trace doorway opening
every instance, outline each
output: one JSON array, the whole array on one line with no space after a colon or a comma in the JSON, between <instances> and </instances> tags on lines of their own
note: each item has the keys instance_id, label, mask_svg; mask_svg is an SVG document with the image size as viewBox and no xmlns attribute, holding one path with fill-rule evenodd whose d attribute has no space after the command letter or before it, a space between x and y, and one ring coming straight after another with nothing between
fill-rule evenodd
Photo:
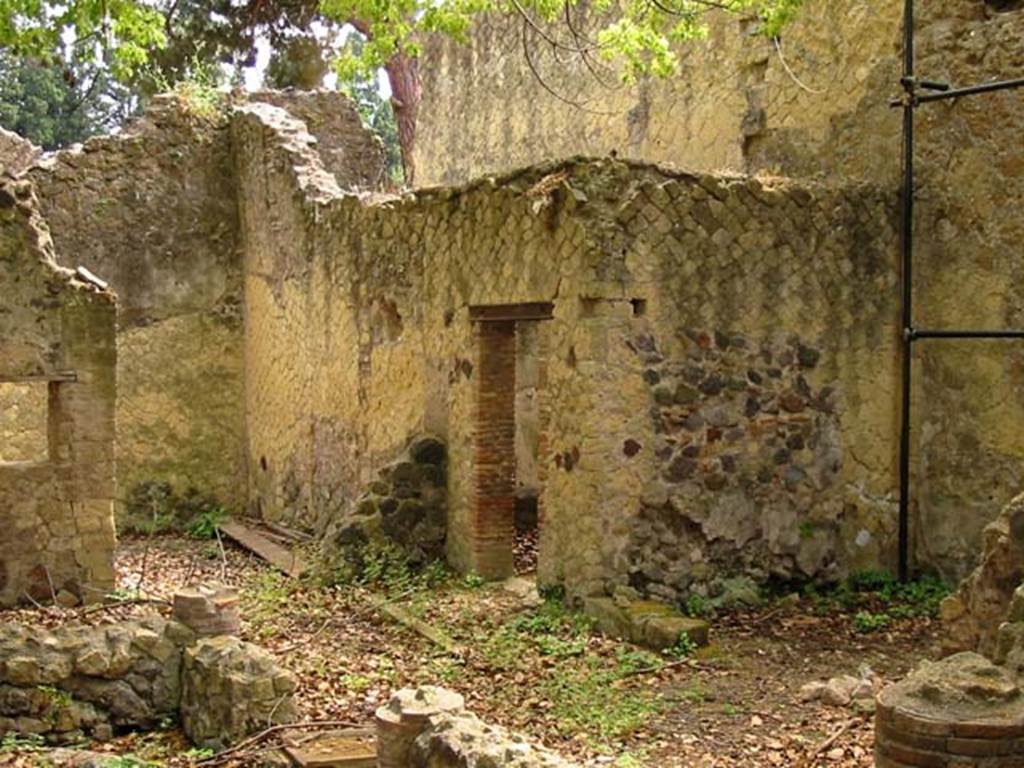
<instances>
[{"instance_id":1,"label":"doorway opening","mask_svg":"<svg viewBox=\"0 0 1024 768\"><path fill-rule=\"evenodd\" d=\"M474 470L475 498L470 532L472 566L479 575L493 580L535 573L543 515L542 510L546 416L543 393L546 368L543 321L551 318L552 304L519 304L471 308L471 318L476 322L479 363L476 420L474 427Z\"/></svg>"}]
</instances>

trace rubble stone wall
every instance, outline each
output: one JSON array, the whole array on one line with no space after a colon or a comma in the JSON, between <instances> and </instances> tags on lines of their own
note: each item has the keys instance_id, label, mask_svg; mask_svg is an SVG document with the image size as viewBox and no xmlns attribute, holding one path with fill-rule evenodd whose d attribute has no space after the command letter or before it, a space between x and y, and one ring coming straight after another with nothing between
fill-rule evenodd
<instances>
[{"instance_id":1,"label":"rubble stone wall","mask_svg":"<svg viewBox=\"0 0 1024 768\"><path fill-rule=\"evenodd\" d=\"M473 431L492 394L481 387L481 349L470 311L552 302L552 319L544 320L546 369L539 395L546 413L540 564L542 581L567 584L573 594L594 594L628 583L669 601L739 571L759 577L826 577L857 568L892 564L894 536L895 445L886 440L897 420L894 208L892 199L868 187L836 188L682 173L613 161L585 161L535 168L449 190L427 191L368 203L342 194L317 162L314 145L299 123L269 106L244 107L233 124L245 255L248 446L252 501L264 516L317 527L347 508L375 471L399 453L413 433L436 433L448 446L448 556L455 565L473 571L490 534L475 488L482 471Z\"/></svg>"},{"instance_id":2,"label":"rubble stone wall","mask_svg":"<svg viewBox=\"0 0 1024 768\"><path fill-rule=\"evenodd\" d=\"M5 298L0 313L0 383L0 410L6 414L0 422L31 441L16 456L5 452L0 459L0 577L0 606L28 599L73 601L98 599L113 586L114 411L115 399L115 296L57 266L51 242L30 182L5 180L0 186L0 294ZM27 385L33 389L31 405L19 396ZM25 431L27 413L33 428Z\"/></svg>"},{"instance_id":3,"label":"rubble stone wall","mask_svg":"<svg viewBox=\"0 0 1024 768\"><path fill-rule=\"evenodd\" d=\"M221 749L268 725L290 722L297 716L292 696L297 684L293 676L281 668L265 650L230 636L199 638L185 625L153 615L135 620L91 625L69 623L51 631L7 622L0 627L0 733L39 734L52 743L70 743L87 736L101 740L131 730L148 729L180 716L185 732L198 746Z\"/></svg>"},{"instance_id":4,"label":"rubble stone wall","mask_svg":"<svg viewBox=\"0 0 1024 768\"><path fill-rule=\"evenodd\" d=\"M809 0L777 44L757 34L755 19L713 16L709 38L683 48L679 76L621 87L611 71L595 78L584 62L527 34L537 72L550 88L584 108L572 107L545 91L523 57L520 18L495 17L479 22L468 47L438 39L427 44L422 69L424 80L417 148L417 174L424 183L461 183L482 173L503 171L545 158L609 154L703 171L730 171L801 178L868 180L897 192L900 169L900 113L887 104L899 91L902 5L858 0ZM917 212L916 325L924 328L1018 328L1024 321L1020 260L1013 256L1024 233L1024 219L1014 214L1024 200L1024 181L1017 144L1024 121L1024 104L1017 93L1009 92L924 106L918 111L917 156L919 198ZM913 537L917 562L955 580L976 563L983 527L1021 487L1024 446L1024 348L1011 342L926 341L916 346ZM917 70L920 77L963 85L1015 76L1024 55L1024 11L1016 4L942 0L917 6ZM578 10L577 28L587 29L586 10ZM894 444L896 431L879 437ZM553 31L568 40L564 24Z\"/></svg>"}]
</instances>

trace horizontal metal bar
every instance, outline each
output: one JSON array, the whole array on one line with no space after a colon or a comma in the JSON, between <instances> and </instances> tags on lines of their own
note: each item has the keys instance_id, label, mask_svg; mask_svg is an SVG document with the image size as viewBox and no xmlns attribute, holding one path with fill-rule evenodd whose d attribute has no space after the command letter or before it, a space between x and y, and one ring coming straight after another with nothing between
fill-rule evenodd
<instances>
[{"instance_id":1,"label":"horizontal metal bar","mask_svg":"<svg viewBox=\"0 0 1024 768\"><path fill-rule=\"evenodd\" d=\"M1024 339L1024 330L976 330L934 329L908 329L908 338L912 341L920 339Z\"/></svg>"},{"instance_id":2,"label":"horizontal metal bar","mask_svg":"<svg viewBox=\"0 0 1024 768\"><path fill-rule=\"evenodd\" d=\"M23 375L8 375L0 374L0 383L22 383L45 382L77 382L77 373L73 371L64 371L45 374Z\"/></svg>"},{"instance_id":3,"label":"horizontal metal bar","mask_svg":"<svg viewBox=\"0 0 1024 768\"><path fill-rule=\"evenodd\" d=\"M931 93L918 93L914 91L909 91L899 98L890 99L889 106L895 108L905 106L907 101L916 106L922 103L944 100L996 91L1018 88L1024 86L1024 78L991 82L958 88L949 88ZM918 85L928 88L934 88L940 84L923 81Z\"/></svg>"},{"instance_id":4,"label":"horizontal metal bar","mask_svg":"<svg viewBox=\"0 0 1024 768\"><path fill-rule=\"evenodd\" d=\"M916 99L918 103L937 101L990 92L1018 88L1024 86L1024 77L1015 79L985 83L937 92L917 95Z\"/></svg>"}]
</instances>

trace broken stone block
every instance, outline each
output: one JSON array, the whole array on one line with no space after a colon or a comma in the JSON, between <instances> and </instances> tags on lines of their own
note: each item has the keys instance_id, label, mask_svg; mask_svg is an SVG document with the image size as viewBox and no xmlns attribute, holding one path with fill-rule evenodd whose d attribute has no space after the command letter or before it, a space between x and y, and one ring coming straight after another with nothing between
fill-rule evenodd
<instances>
[{"instance_id":1,"label":"broken stone block","mask_svg":"<svg viewBox=\"0 0 1024 768\"><path fill-rule=\"evenodd\" d=\"M831 678L825 685L820 695L821 700L828 705L840 707L846 707L858 694L862 696L871 694L871 684L849 675L845 675ZM866 691L862 684L866 682Z\"/></svg>"},{"instance_id":2,"label":"broken stone block","mask_svg":"<svg viewBox=\"0 0 1024 768\"><path fill-rule=\"evenodd\" d=\"M414 742L429 725L430 718L443 713L461 712L464 706L463 696L446 689L433 686L422 686L416 689L403 689L395 693L387 704L376 711L376 719L379 768L407 768L410 764L410 755Z\"/></svg>"},{"instance_id":3,"label":"broken stone block","mask_svg":"<svg viewBox=\"0 0 1024 768\"><path fill-rule=\"evenodd\" d=\"M521 737L500 727L486 724L470 712L459 711L438 714L430 720L429 725L411 746L407 762L401 764L403 768L499 768L578 768L578 764L567 761L557 754L541 746L531 744ZM390 766L382 761L380 767Z\"/></svg>"},{"instance_id":4,"label":"broken stone block","mask_svg":"<svg viewBox=\"0 0 1024 768\"><path fill-rule=\"evenodd\" d=\"M596 620L596 628L604 634L658 650L674 647L685 633L696 646L706 645L709 640L709 626L706 621L684 616L666 604L649 601L635 601L620 605L621 599L609 597L592 597L584 599L584 612Z\"/></svg>"},{"instance_id":5,"label":"broken stone block","mask_svg":"<svg viewBox=\"0 0 1024 768\"><path fill-rule=\"evenodd\" d=\"M819 700L822 696L826 687L826 683L819 681L812 681L802 686L798 693L798 697L801 702L809 702Z\"/></svg>"},{"instance_id":6,"label":"broken stone block","mask_svg":"<svg viewBox=\"0 0 1024 768\"><path fill-rule=\"evenodd\" d=\"M416 439L412 443L409 450L410 455L417 464L436 465L440 465L445 461L446 455L446 447L443 441L437 438L429 436L425 436Z\"/></svg>"}]
</instances>

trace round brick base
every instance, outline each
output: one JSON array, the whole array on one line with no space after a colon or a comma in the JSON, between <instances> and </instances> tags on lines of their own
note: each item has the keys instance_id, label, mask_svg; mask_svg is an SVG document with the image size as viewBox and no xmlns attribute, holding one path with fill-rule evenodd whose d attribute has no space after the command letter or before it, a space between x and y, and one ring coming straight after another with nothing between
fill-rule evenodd
<instances>
[{"instance_id":1,"label":"round brick base","mask_svg":"<svg viewBox=\"0 0 1024 768\"><path fill-rule=\"evenodd\" d=\"M875 768L1024 768L1024 698L1012 675L976 654L964 653L923 667L899 684L887 687L879 696L876 709Z\"/></svg>"}]
</instances>

